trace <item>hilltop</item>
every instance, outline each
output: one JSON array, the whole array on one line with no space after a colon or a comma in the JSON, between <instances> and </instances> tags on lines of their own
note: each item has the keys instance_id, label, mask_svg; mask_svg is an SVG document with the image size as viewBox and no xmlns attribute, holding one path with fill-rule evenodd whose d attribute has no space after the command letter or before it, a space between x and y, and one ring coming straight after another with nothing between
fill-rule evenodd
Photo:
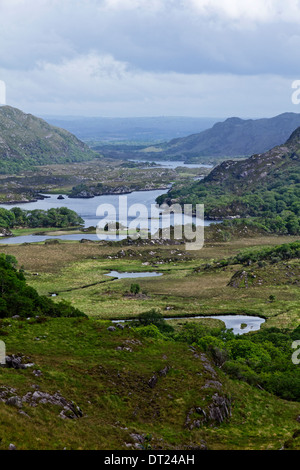
<instances>
[{"instance_id":1,"label":"hilltop","mask_svg":"<svg viewBox=\"0 0 300 470\"><path fill-rule=\"evenodd\" d=\"M272 148L281 144L286 141L291 134L300 124L300 114L292 113L284 113L274 117L254 120L252 119L245 120L235 117L230 118L222 122L218 122L211 128L189 136L172 140L166 144L153 148L143 149L147 158L153 158L154 154L156 160L163 159L174 159L188 161L197 157L215 157L219 159L221 157L228 157L249 156L258 153L263 153Z\"/></svg>"},{"instance_id":2,"label":"hilltop","mask_svg":"<svg viewBox=\"0 0 300 470\"><path fill-rule=\"evenodd\" d=\"M31 168L36 165L40 165L58 163L75 162L89 160L97 156L88 146L66 130L50 125L45 121L30 114L26 114L19 109L8 106L2 106L0 109L0 157L1 173L15 173L22 170Z\"/></svg>"},{"instance_id":3,"label":"hilltop","mask_svg":"<svg viewBox=\"0 0 300 470\"><path fill-rule=\"evenodd\" d=\"M184 203L204 203L206 218L247 218L249 224L253 219L267 230L274 232L298 234L300 229L299 222L300 207L299 200L300 182L299 178L300 170L300 128L296 128L284 145L278 146L262 154L256 154L243 161L226 161L217 166L204 180L186 185L175 185L167 195L169 200ZM162 196L159 202L166 198Z\"/></svg>"}]
</instances>

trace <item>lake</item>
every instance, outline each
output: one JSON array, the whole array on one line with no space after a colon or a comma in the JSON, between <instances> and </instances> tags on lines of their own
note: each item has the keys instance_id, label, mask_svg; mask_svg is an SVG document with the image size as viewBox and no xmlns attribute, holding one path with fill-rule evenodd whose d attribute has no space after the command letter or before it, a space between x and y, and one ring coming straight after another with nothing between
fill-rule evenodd
<instances>
[{"instance_id":1,"label":"lake","mask_svg":"<svg viewBox=\"0 0 300 470\"><path fill-rule=\"evenodd\" d=\"M225 327L228 329L232 329L235 335L240 335L245 334L251 331L256 331L260 330L261 326L266 320L260 317L241 315L236 315L206 316L202 316L188 317L174 317L172 318L168 317L164 320L175 320L205 319L207 318L220 320L225 323ZM126 321L133 321L131 320L113 320L113 323L123 323Z\"/></svg>"},{"instance_id":2,"label":"lake","mask_svg":"<svg viewBox=\"0 0 300 470\"><path fill-rule=\"evenodd\" d=\"M53 208L66 207L76 212L84 221L84 227L96 226L101 219L96 216L97 207L103 204L113 205L117 210L119 206L119 195L107 195L99 196L89 199L76 199L63 195L64 199L60 200L57 195L51 195L43 194L47 198L35 202L12 205L2 204L0 207L10 209L13 207L19 207L25 210L35 210L33 209L47 210ZM27 243L42 242L48 239L70 240L77 241L83 238L94 241L110 239L106 233L98 236L95 234L81 233L83 234L70 234L57 236L43 235L30 235L0 239L0 244L12 244ZM156 197L166 193L167 190L152 190L150 191L136 191L126 195L128 208L136 204L143 204L147 209L148 215L140 218L142 228L152 227L149 218L151 214L151 205L155 204ZM135 219L135 217L124 217L121 213L118 221L127 226L130 221ZM196 218L186 217L185 222L190 223L192 222L198 225L202 222ZM205 221L203 225L207 226L218 221ZM119 235L117 239L124 239L126 236Z\"/></svg>"},{"instance_id":3,"label":"lake","mask_svg":"<svg viewBox=\"0 0 300 470\"><path fill-rule=\"evenodd\" d=\"M152 162L160 166L160 168L173 169L175 169L179 167L190 168L192 169L197 168L213 168L213 165L207 164L187 164L183 161L165 161L147 160L143 160L137 159L139 160L134 159L136 160L129 160L131 161L141 163L152 163Z\"/></svg>"},{"instance_id":4,"label":"lake","mask_svg":"<svg viewBox=\"0 0 300 470\"><path fill-rule=\"evenodd\" d=\"M136 278L155 277L159 277L163 275L163 273L153 272L123 272L123 273L116 271L111 271L111 272L104 275L120 279L132 279Z\"/></svg>"}]
</instances>

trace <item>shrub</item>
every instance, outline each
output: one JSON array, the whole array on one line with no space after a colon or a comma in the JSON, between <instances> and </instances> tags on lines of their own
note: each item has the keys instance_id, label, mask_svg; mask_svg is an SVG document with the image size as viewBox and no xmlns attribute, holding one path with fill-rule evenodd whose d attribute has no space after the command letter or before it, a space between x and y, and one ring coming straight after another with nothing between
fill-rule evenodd
<instances>
[{"instance_id":1,"label":"shrub","mask_svg":"<svg viewBox=\"0 0 300 470\"><path fill-rule=\"evenodd\" d=\"M132 284L131 283L130 291L132 294L137 295L140 291L140 285L136 283Z\"/></svg>"}]
</instances>

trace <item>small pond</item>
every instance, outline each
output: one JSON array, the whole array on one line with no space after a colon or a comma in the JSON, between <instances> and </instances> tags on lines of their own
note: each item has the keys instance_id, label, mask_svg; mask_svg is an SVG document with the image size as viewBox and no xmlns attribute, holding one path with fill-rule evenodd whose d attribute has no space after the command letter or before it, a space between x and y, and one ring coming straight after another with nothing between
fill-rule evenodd
<instances>
[{"instance_id":1,"label":"small pond","mask_svg":"<svg viewBox=\"0 0 300 470\"><path fill-rule=\"evenodd\" d=\"M185 317L181 317L165 318L165 320L177 319L177 320L200 319L211 318L220 320L225 323L225 327L228 329L232 329L235 335L241 335L247 333L251 331L256 331L260 330L261 326L265 321L263 318L254 316L238 315L225 315L221 316L205 316ZM113 320L113 323L121 323L125 321L132 321L130 320Z\"/></svg>"},{"instance_id":2,"label":"small pond","mask_svg":"<svg viewBox=\"0 0 300 470\"><path fill-rule=\"evenodd\" d=\"M154 277L158 277L163 275L163 273L153 272L126 272L122 273L117 271L111 271L111 272L104 275L109 276L111 276L115 278L121 279L132 278L137 278Z\"/></svg>"}]
</instances>

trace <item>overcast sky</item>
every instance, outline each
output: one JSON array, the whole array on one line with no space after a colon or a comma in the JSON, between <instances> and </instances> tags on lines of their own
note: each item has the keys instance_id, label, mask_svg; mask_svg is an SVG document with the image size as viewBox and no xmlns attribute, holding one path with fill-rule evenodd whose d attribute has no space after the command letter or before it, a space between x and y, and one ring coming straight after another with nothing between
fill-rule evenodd
<instances>
[{"instance_id":1,"label":"overcast sky","mask_svg":"<svg viewBox=\"0 0 300 470\"><path fill-rule=\"evenodd\" d=\"M300 0L0 0L0 80L6 81L7 103L30 113L41 115L68 115L126 117L140 116L253 117L270 117L287 111L300 112L300 106L291 102L293 80L300 80Z\"/></svg>"}]
</instances>

